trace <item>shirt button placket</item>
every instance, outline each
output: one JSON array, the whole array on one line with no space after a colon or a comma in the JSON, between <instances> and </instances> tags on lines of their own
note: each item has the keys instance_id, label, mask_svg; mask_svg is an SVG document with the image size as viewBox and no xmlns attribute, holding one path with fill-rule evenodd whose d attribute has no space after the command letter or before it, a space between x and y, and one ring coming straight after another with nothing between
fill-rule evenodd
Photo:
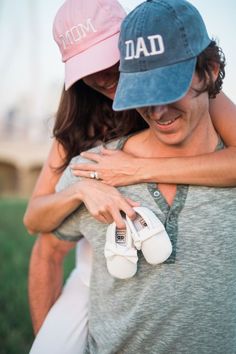
<instances>
[{"instance_id":1,"label":"shirt button placket","mask_svg":"<svg viewBox=\"0 0 236 354\"><path fill-rule=\"evenodd\" d=\"M155 198L159 197L160 196L160 192L157 190L155 190L153 194Z\"/></svg>"}]
</instances>

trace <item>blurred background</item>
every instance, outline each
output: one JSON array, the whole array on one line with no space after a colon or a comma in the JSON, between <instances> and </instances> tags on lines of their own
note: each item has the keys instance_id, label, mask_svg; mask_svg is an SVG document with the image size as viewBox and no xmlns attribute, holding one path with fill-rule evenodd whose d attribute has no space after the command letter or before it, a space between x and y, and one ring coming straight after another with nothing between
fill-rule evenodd
<instances>
[{"instance_id":1,"label":"blurred background","mask_svg":"<svg viewBox=\"0 0 236 354\"><path fill-rule=\"evenodd\" d=\"M51 131L54 121L54 117L63 83L63 74L64 68L61 62L59 51L52 38L52 23L56 12L63 0L23 0L14 2L6 0L0 0L0 35L1 39L0 62L0 199L0 277L1 281L0 300L0 354L28 353L33 337L30 321L27 300L27 283L28 263L33 242L36 237L28 235L22 224L22 219L27 201L49 149L51 141ZM234 18L236 11L236 4L234 0L227 0L223 2L218 0L192 0L191 2L199 9L205 21L210 35L218 40L225 53L227 61L226 76L224 83L224 92L236 103L236 90L235 86L236 78L236 55L235 44L236 30ZM128 11L143 1L137 0L120 0L122 4ZM74 256L72 255L66 263L66 275L71 270Z\"/></svg>"}]
</instances>

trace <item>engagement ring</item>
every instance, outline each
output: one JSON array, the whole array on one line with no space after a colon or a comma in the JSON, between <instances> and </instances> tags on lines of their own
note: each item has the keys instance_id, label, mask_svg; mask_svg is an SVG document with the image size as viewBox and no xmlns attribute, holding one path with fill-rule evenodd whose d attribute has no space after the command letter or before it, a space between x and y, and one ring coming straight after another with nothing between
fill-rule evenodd
<instances>
[{"instance_id":1,"label":"engagement ring","mask_svg":"<svg viewBox=\"0 0 236 354\"><path fill-rule=\"evenodd\" d=\"M90 172L90 178L99 180L98 172L94 171Z\"/></svg>"}]
</instances>

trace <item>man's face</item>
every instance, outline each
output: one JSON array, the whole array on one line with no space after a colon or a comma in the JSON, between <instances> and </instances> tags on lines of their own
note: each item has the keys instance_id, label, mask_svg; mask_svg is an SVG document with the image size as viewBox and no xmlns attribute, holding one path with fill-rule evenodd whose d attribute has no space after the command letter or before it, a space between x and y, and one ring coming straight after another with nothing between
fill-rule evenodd
<instances>
[{"instance_id":1,"label":"man's face","mask_svg":"<svg viewBox=\"0 0 236 354\"><path fill-rule=\"evenodd\" d=\"M209 102L208 94L206 91L198 96L194 89L201 89L201 84L197 75L195 74L192 81L190 89L184 97L178 101L168 105L144 107L137 109L149 126L151 130L161 143L168 145L181 146L186 144L195 132L197 127L204 122L204 120L208 114Z\"/></svg>"}]
</instances>

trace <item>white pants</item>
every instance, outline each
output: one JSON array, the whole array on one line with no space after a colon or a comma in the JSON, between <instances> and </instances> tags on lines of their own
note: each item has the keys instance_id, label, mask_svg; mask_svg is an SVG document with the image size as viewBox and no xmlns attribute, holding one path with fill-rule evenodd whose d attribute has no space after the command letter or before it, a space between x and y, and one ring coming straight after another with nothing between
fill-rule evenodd
<instances>
[{"instance_id":1,"label":"white pants","mask_svg":"<svg viewBox=\"0 0 236 354\"><path fill-rule=\"evenodd\" d=\"M89 244L84 238L77 244L76 255L76 267L70 275L63 289L62 293L50 310L41 328L36 337L29 354L83 354L87 342L88 322L88 308L89 286L92 263L92 252Z\"/></svg>"}]
</instances>

